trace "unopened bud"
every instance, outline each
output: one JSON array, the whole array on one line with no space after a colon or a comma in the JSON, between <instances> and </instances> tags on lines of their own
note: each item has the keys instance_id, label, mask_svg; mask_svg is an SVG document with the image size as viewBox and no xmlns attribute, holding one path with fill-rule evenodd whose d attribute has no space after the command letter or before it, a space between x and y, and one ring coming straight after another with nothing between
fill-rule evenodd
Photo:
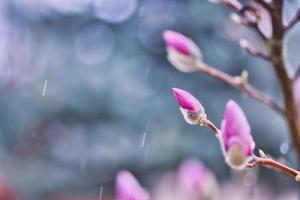
<instances>
[{"instance_id":1,"label":"unopened bud","mask_svg":"<svg viewBox=\"0 0 300 200\"><path fill-rule=\"evenodd\" d=\"M247 70L243 70L241 74L241 78L242 78L244 82L248 82L249 78L249 72Z\"/></svg>"},{"instance_id":2,"label":"unopened bud","mask_svg":"<svg viewBox=\"0 0 300 200\"><path fill-rule=\"evenodd\" d=\"M202 54L200 50L197 46L193 41L182 34L174 31L168 30L163 33L164 40L167 45L168 59L172 65L180 71L183 72L187 73L197 71L197 69L196 64L195 66L196 61L202 60Z\"/></svg>"},{"instance_id":3,"label":"unopened bud","mask_svg":"<svg viewBox=\"0 0 300 200\"><path fill-rule=\"evenodd\" d=\"M261 158L266 158L266 156L264 152L264 150L263 152L260 148L259 150L259 154Z\"/></svg>"},{"instance_id":4,"label":"unopened bud","mask_svg":"<svg viewBox=\"0 0 300 200\"><path fill-rule=\"evenodd\" d=\"M231 13L230 16L231 20L235 22L235 23L242 24L242 20L240 16L239 15L235 13Z\"/></svg>"},{"instance_id":5,"label":"unopened bud","mask_svg":"<svg viewBox=\"0 0 300 200\"><path fill-rule=\"evenodd\" d=\"M299 174L295 176L295 180L296 182L300 182L300 175Z\"/></svg>"},{"instance_id":6,"label":"unopened bud","mask_svg":"<svg viewBox=\"0 0 300 200\"><path fill-rule=\"evenodd\" d=\"M181 112L183 115L186 122L193 125L198 124L202 125L204 124L206 120L206 116L205 111L202 105L201 104L193 95L186 91L178 88L174 88L172 89L177 102L179 104Z\"/></svg>"},{"instance_id":7,"label":"unopened bud","mask_svg":"<svg viewBox=\"0 0 300 200\"><path fill-rule=\"evenodd\" d=\"M254 52L254 48L249 41L243 38L241 40L240 38L239 44L241 48L250 53Z\"/></svg>"},{"instance_id":8,"label":"unopened bud","mask_svg":"<svg viewBox=\"0 0 300 200\"><path fill-rule=\"evenodd\" d=\"M238 169L242 169L251 161L253 152L255 147L255 143L252 138L250 126L242 109L234 101L230 100L226 106L224 117L221 127L221 134L219 138L222 146L223 151L227 164L233 168Z\"/></svg>"}]
</instances>

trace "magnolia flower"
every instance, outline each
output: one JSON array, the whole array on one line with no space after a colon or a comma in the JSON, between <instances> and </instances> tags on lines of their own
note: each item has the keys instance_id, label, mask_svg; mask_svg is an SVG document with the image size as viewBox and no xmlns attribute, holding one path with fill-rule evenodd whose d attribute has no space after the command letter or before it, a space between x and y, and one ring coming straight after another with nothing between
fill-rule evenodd
<instances>
[{"instance_id":1,"label":"magnolia flower","mask_svg":"<svg viewBox=\"0 0 300 200\"><path fill-rule=\"evenodd\" d=\"M202 59L202 55L200 50L193 41L188 38L180 33L174 31L168 30L163 33L164 40L167 46L168 58L168 59L172 65L180 71L186 73L193 72L197 70L197 67L195 66L195 62Z\"/></svg>"},{"instance_id":2,"label":"magnolia flower","mask_svg":"<svg viewBox=\"0 0 300 200\"><path fill-rule=\"evenodd\" d=\"M206 119L206 116L205 111L202 105L201 104L193 95L186 91L178 88L172 88L174 95L182 113L186 122L193 125L196 124L200 124L200 125L204 123Z\"/></svg>"},{"instance_id":3,"label":"magnolia flower","mask_svg":"<svg viewBox=\"0 0 300 200\"><path fill-rule=\"evenodd\" d=\"M118 173L116 179L116 199L119 200L150 200L150 195L148 191L142 187L139 183L131 173L127 171L122 171Z\"/></svg>"},{"instance_id":4,"label":"magnolia flower","mask_svg":"<svg viewBox=\"0 0 300 200\"><path fill-rule=\"evenodd\" d=\"M234 168L239 169L243 169L248 163L252 159L252 155L255 147L255 144L251 135L251 132L249 124L246 118L244 113L237 103L231 100L227 104L225 110L224 118L222 122L221 129L221 134L219 137L225 158L228 165Z\"/></svg>"},{"instance_id":5,"label":"magnolia flower","mask_svg":"<svg viewBox=\"0 0 300 200\"><path fill-rule=\"evenodd\" d=\"M217 197L218 191L218 185L216 180L213 174L199 161L195 159L188 159L184 161L183 161L181 165L179 167L177 171L177 180L179 185L179 189L186 194L187 197L184 199L189 199L193 200L200 199L205 199L209 200L214 199Z\"/></svg>"}]
</instances>

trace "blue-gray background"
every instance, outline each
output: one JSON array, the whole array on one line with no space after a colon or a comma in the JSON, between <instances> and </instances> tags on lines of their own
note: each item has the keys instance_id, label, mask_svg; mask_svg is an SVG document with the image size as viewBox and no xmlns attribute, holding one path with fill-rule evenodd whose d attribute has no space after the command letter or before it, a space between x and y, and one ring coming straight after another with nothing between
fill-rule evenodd
<instances>
[{"instance_id":1,"label":"blue-gray background","mask_svg":"<svg viewBox=\"0 0 300 200\"><path fill-rule=\"evenodd\" d=\"M206 62L233 75L239 75L244 68L249 71L251 84L272 96L281 103L280 90L271 66L259 59L252 58L239 48L238 39L245 35L254 38L253 33L240 28L229 19L230 11L223 6L210 3L204 0L1 0L0 11L0 172L9 178L14 186L27 199L42 199L55 192L90 191L97 193L101 184L108 191L112 190L115 173L121 169L129 169L151 186L151 176L160 171L175 168L182 159L188 157L197 157L216 173L218 180L230 180L230 172L224 162L218 142L208 129L196 126L191 126L185 123L171 92L171 87L179 87L189 91L199 98L206 109L209 118L217 124L221 122L225 104L230 99L237 101L245 111L252 128L257 146L273 156L285 158L291 165L295 165L286 126L281 117L269 109L219 81L202 74L183 74L175 70L167 61L165 47L162 38L162 30L169 29L179 31L192 38L201 48ZM300 48L300 30L296 28L290 33L287 42L288 61L292 71L300 64L299 52ZM272 180L274 184L288 187L293 185L293 181L276 173L264 170L259 179L261 182ZM287 17L290 18L295 8L299 7L299 2L286 0Z\"/></svg>"}]
</instances>

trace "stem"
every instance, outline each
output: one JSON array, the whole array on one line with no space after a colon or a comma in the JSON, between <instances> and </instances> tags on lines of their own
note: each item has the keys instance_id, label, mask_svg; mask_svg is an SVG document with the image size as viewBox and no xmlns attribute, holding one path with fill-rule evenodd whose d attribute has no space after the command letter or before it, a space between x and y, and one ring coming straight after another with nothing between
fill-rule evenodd
<instances>
[{"instance_id":1,"label":"stem","mask_svg":"<svg viewBox=\"0 0 300 200\"><path fill-rule=\"evenodd\" d=\"M204 122L204 126L205 126L211 129L215 134L219 134L220 132L220 130L214 125L215 124L210 121L206 119L205 124Z\"/></svg>"},{"instance_id":2,"label":"stem","mask_svg":"<svg viewBox=\"0 0 300 200\"><path fill-rule=\"evenodd\" d=\"M296 23L300 21L300 9L299 9L296 14L295 16L285 28L285 31L287 31L291 29Z\"/></svg>"},{"instance_id":3,"label":"stem","mask_svg":"<svg viewBox=\"0 0 300 200\"><path fill-rule=\"evenodd\" d=\"M240 90L256 100L266 105L275 111L281 114L283 116L285 112L283 108L278 105L271 97L257 90L251 86L248 82L244 80L239 76L234 77L226 73L201 62L198 62L194 65L196 65L199 71L199 72L204 73L210 76L220 80L230 85L235 88Z\"/></svg>"},{"instance_id":4,"label":"stem","mask_svg":"<svg viewBox=\"0 0 300 200\"><path fill-rule=\"evenodd\" d=\"M269 158L267 158L255 157L254 161L248 164L247 167L250 168L254 168L258 166L258 165L268 167L278 171L282 172L295 178L298 183L299 180L300 172L277 161L273 160Z\"/></svg>"},{"instance_id":5,"label":"stem","mask_svg":"<svg viewBox=\"0 0 300 200\"><path fill-rule=\"evenodd\" d=\"M264 157L258 157L254 155L253 154L254 160L248 163L247 167L250 168L255 168L258 166L263 166L268 167L291 176L298 182L300 181L300 171L298 171L292 168L272 159ZM204 125L209 128L217 135L221 133L221 130L214 125L215 124L208 120L205 121Z\"/></svg>"}]
</instances>

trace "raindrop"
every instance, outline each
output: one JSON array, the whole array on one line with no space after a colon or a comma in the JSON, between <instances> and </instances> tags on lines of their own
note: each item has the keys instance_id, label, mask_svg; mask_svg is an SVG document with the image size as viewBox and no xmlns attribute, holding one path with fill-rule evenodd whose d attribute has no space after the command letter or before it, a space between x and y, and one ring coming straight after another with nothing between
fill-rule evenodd
<instances>
[{"instance_id":1,"label":"raindrop","mask_svg":"<svg viewBox=\"0 0 300 200\"><path fill-rule=\"evenodd\" d=\"M47 86L47 80L45 80L42 93L42 96L45 96L45 94Z\"/></svg>"},{"instance_id":2,"label":"raindrop","mask_svg":"<svg viewBox=\"0 0 300 200\"><path fill-rule=\"evenodd\" d=\"M290 146L288 142L285 142L281 144L280 147L280 152L283 154L289 153L288 152L290 148Z\"/></svg>"},{"instance_id":3,"label":"raindrop","mask_svg":"<svg viewBox=\"0 0 300 200\"><path fill-rule=\"evenodd\" d=\"M144 148L145 144L145 142L148 131L150 120L148 120L146 126L145 130L142 134L140 142L140 148Z\"/></svg>"},{"instance_id":4,"label":"raindrop","mask_svg":"<svg viewBox=\"0 0 300 200\"><path fill-rule=\"evenodd\" d=\"M137 0L99 0L94 2L94 5L96 16L105 21L112 23L118 23L122 22L126 20L133 14L136 9L137 5Z\"/></svg>"},{"instance_id":5,"label":"raindrop","mask_svg":"<svg viewBox=\"0 0 300 200\"><path fill-rule=\"evenodd\" d=\"M103 192L103 186L100 187L99 200L102 200Z\"/></svg>"},{"instance_id":6,"label":"raindrop","mask_svg":"<svg viewBox=\"0 0 300 200\"><path fill-rule=\"evenodd\" d=\"M81 30L80 31L77 36L76 39L75 47L77 55L81 60L83 62L90 65L95 64L99 64L105 62L112 54L114 49L115 41L113 33L110 28L104 25L94 24L90 25L89 25Z\"/></svg>"}]
</instances>

